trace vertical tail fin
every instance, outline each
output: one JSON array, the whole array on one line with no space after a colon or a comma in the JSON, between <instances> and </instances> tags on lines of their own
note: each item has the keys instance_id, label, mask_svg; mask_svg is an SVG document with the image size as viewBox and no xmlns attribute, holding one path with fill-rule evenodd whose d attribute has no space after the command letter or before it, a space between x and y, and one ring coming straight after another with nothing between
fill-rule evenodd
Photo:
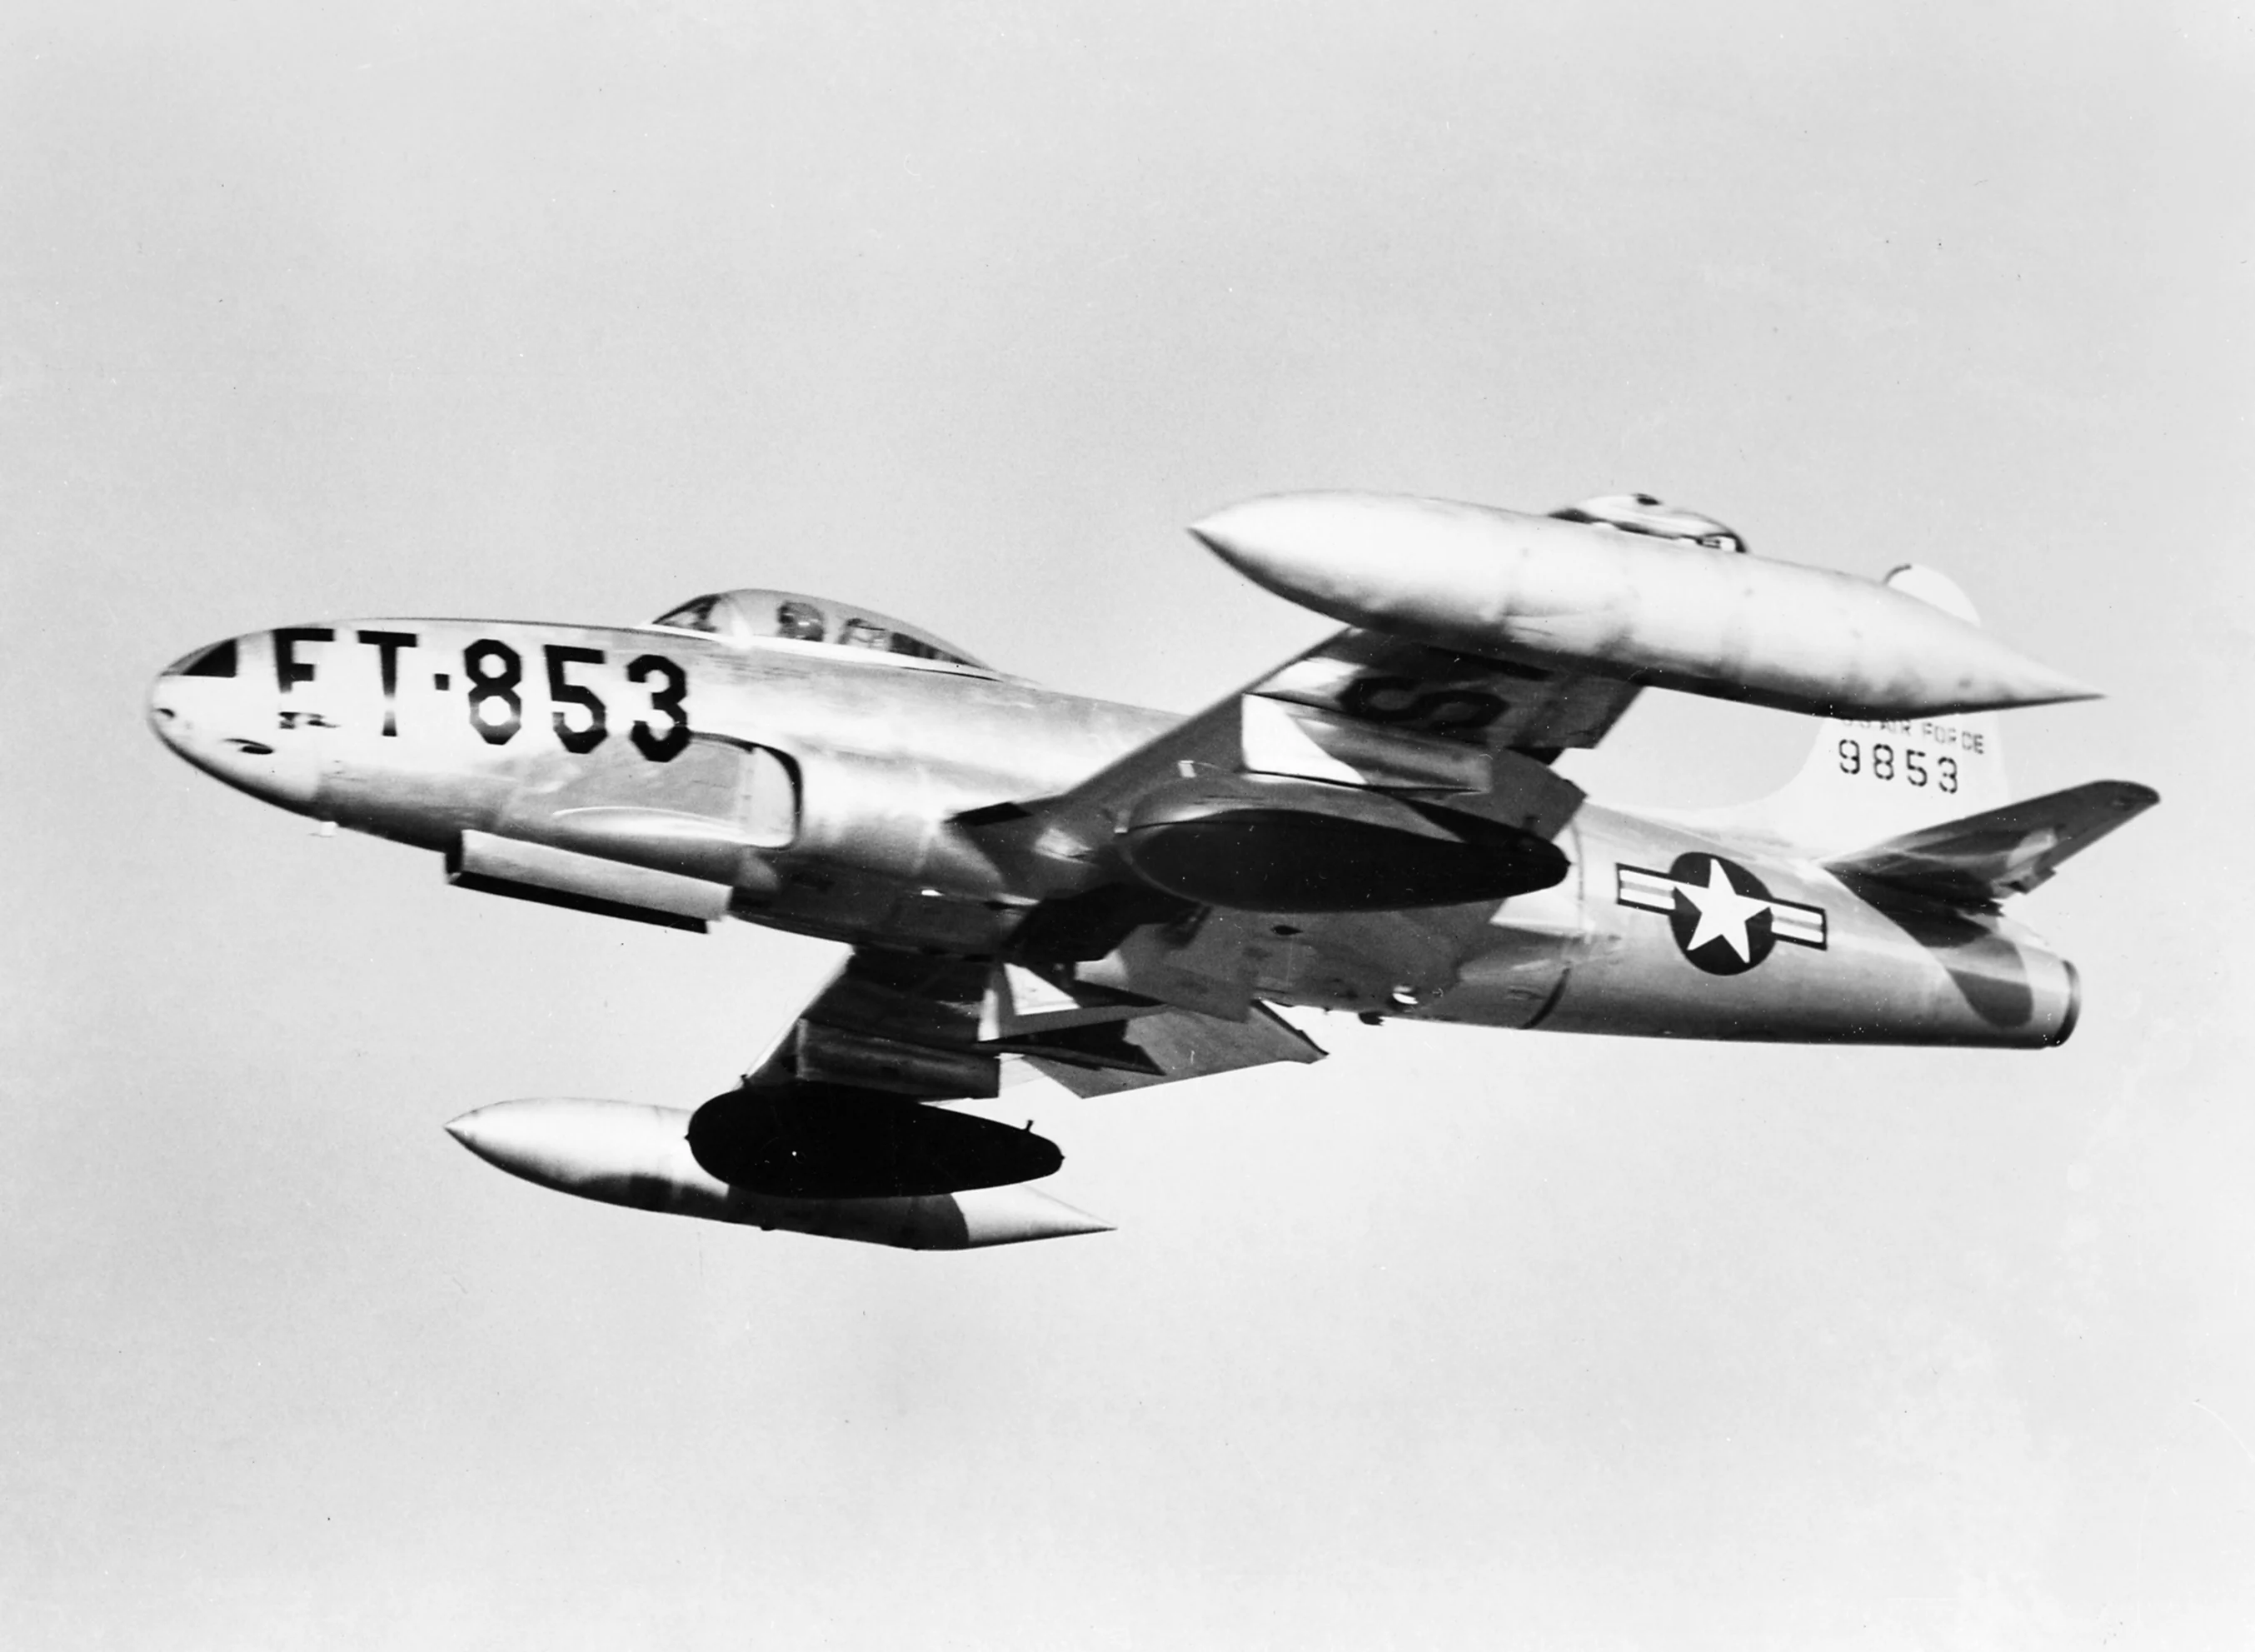
<instances>
[{"instance_id":1,"label":"vertical tail fin","mask_svg":"<svg viewBox=\"0 0 2255 1652\"><path fill-rule=\"evenodd\" d=\"M2009 800L1997 716L1985 713L1890 722L1825 720L1802 769L1785 787L1753 807L1763 825L1790 842L1823 853L1853 849L2002 805ZM1952 580L1933 569L1907 565L1888 574L1886 585L1970 622L1979 623L1972 605Z\"/></svg>"}]
</instances>

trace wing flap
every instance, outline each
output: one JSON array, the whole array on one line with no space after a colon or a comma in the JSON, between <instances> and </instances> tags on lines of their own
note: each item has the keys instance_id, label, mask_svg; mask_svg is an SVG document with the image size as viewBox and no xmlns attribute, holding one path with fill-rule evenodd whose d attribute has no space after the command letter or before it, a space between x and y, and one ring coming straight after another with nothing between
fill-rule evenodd
<instances>
[{"instance_id":1,"label":"wing flap","mask_svg":"<svg viewBox=\"0 0 2255 1652\"><path fill-rule=\"evenodd\" d=\"M926 1101L991 1099L1001 1092L1002 1057L1015 1056L1082 1096L1143 1087L1279 1061L1313 1062L1325 1052L1264 1006L1242 1003L1231 1020L1078 983L1064 975L1041 983L1024 967L864 949L854 953L746 1079L752 1090L785 1090L805 1085L835 1086Z\"/></svg>"},{"instance_id":2,"label":"wing flap","mask_svg":"<svg viewBox=\"0 0 2255 1652\"><path fill-rule=\"evenodd\" d=\"M1871 882L1956 904L1991 905L2036 888L2054 875L2061 864L2159 802L2158 793L2140 784L2101 780L1904 834L1824 863L1844 882Z\"/></svg>"},{"instance_id":3,"label":"wing flap","mask_svg":"<svg viewBox=\"0 0 2255 1652\"><path fill-rule=\"evenodd\" d=\"M1277 1062L1313 1063L1325 1052L1265 1005L1256 1005L1243 1022L1228 1022L1186 1010L1170 1009L1116 1023L1117 1041L1141 1059L1092 1061L1064 1049L1023 1051L1027 1064L1076 1095L1085 1097L1107 1094Z\"/></svg>"}]
</instances>

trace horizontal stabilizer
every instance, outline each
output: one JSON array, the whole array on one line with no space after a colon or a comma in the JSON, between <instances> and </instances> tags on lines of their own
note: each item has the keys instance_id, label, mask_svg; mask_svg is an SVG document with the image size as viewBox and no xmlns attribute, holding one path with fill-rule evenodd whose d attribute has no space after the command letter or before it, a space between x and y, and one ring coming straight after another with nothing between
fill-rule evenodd
<instances>
[{"instance_id":1,"label":"horizontal stabilizer","mask_svg":"<svg viewBox=\"0 0 2255 1652\"><path fill-rule=\"evenodd\" d=\"M2159 794L2146 785L2101 780L1907 833L1825 862L1828 869L1848 882L1871 882L1956 904L1993 904L2010 896L2027 892L2050 879L2061 863L2159 802Z\"/></svg>"}]
</instances>

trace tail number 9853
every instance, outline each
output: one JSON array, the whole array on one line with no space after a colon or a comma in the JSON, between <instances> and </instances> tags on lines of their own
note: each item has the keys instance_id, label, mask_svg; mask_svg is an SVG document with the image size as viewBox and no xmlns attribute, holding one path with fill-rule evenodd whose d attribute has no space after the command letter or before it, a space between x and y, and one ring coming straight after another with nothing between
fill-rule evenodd
<instances>
[{"instance_id":1,"label":"tail number 9853","mask_svg":"<svg viewBox=\"0 0 2255 1652\"><path fill-rule=\"evenodd\" d=\"M472 727L488 744L505 745L518 734L523 723L523 657L509 644L489 638L473 642L463 651L463 670L469 685L466 706ZM579 756L593 752L609 736L608 708L594 689L571 678L577 667L602 667L608 661L603 650L550 643L543 647L551 726L560 745ZM628 682L646 688L649 713L631 722L628 736L645 759L668 763L685 750L690 738L686 674L678 662L657 654L643 654L630 661L624 671Z\"/></svg>"},{"instance_id":2,"label":"tail number 9853","mask_svg":"<svg viewBox=\"0 0 2255 1652\"><path fill-rule=\"evenodd\" d=\"M1851 776L1864 775L1881 782L1899 782L1918 789L1932 784L1943 794L1956 793L1959 785L1957 761L1949 755L1931 758L1924 749L1882 742L1871 742L1867 751L1863 742L1844 737L1837 744L1839 771Z\"/></svg>"}]
</instances>

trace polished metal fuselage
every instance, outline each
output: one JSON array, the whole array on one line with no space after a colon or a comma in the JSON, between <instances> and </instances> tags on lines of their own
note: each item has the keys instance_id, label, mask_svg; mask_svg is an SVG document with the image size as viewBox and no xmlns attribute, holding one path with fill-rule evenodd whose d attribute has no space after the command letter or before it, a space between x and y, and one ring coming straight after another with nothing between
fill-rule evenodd
<instances>
[{"instance_id":1,"label":"polished metal fuselage","mask_svg":"<svg viewBox=\"0 0 2255 1652\"><path fill-rule=\"evenodd\" d=\"M735 917L850 944L994 958L1028 909L1099 847L1056 845L1038 877L978 820L1064 791L1178 723L1171 714L1078 697L954 665L778 640L739 645L685 631L446 620L376 620L256 633L235 640L229 676L184 661L152 691L151 718L168 744L232 785L305 815L454 856L468 834L624 857L729 887ZM1571 865L1563 884L1502 903L1402 912L1326 914L1210 912L1189 946L1226 956L1255 997L1284 1003L1486 1025L1704 1038L2028 1045L2059 1042L2072 1027L2076 994L2072 968L2008 919L1848 887L1786 845L1724 841L1688 826L1585 802L1557 840Z\"/></svg>"}]
</instances>

